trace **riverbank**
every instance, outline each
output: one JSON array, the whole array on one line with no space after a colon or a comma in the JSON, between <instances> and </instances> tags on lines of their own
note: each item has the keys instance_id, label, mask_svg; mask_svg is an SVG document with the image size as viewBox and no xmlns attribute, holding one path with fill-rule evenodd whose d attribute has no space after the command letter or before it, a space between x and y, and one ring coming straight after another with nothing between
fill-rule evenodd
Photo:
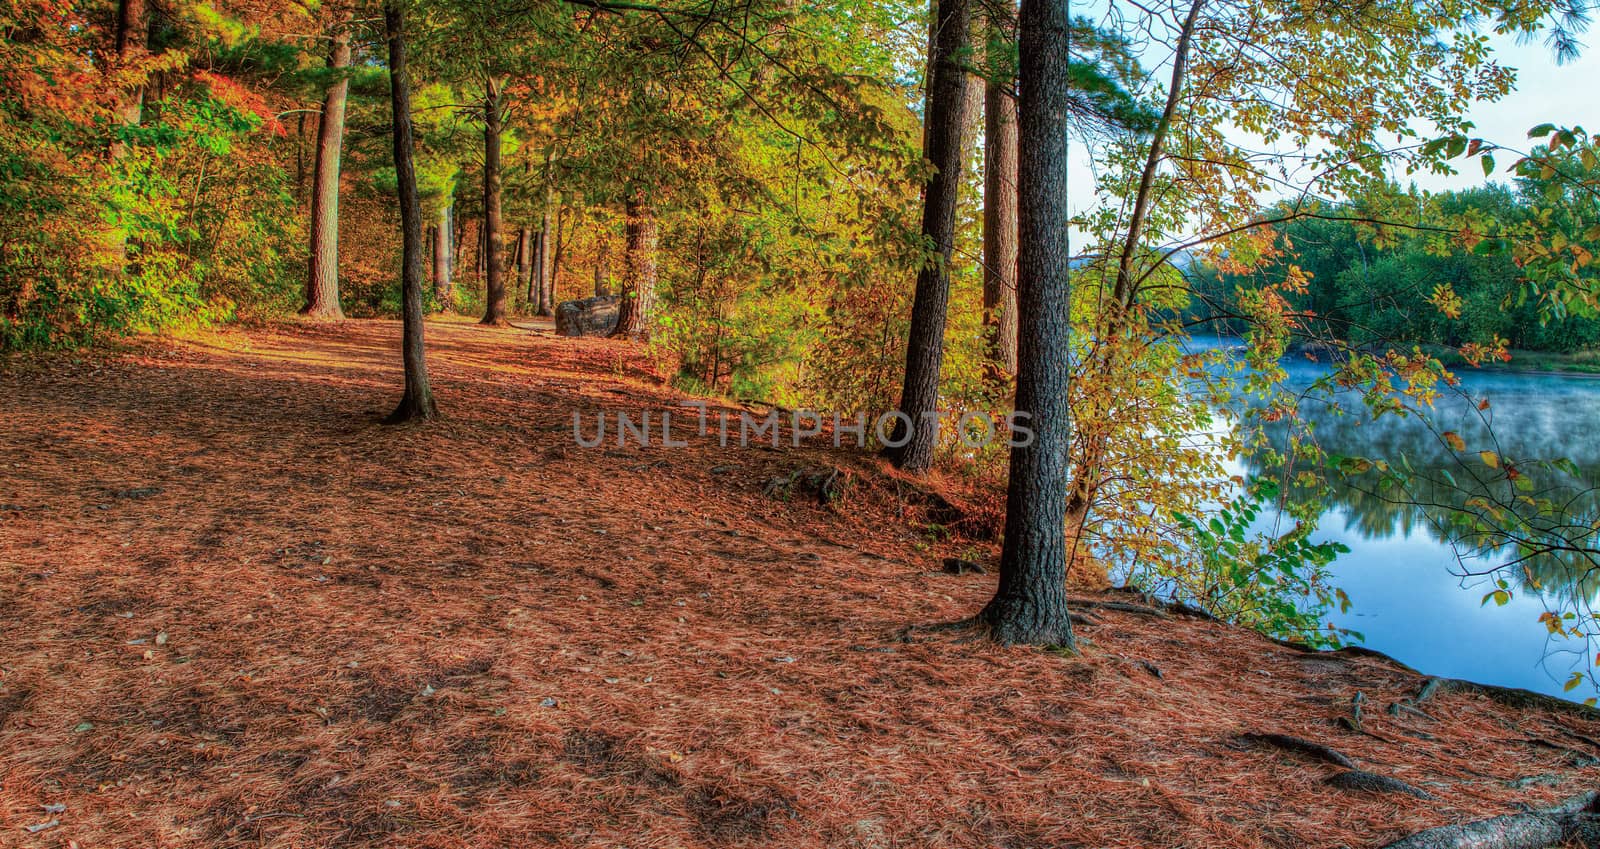
<instances>
[{"instance_id":1,"label":"riverbank","mask_svg":"<svg viewBox=\"0 0 1600 849\"><path fill-rule=\"evenodd\" d=\"M1577 375L1600 376L1600 351L1582 351L1573 353L1515 350L1510 351L1510 360L1490 360L1475 366L1467 361L1456 349L1427 345L1424 350L1440 359L1445 366L1452 369L1480 369L1487 372L1559 375Z\"/></svg>"},{"instance_id":2,"label":"riverbank","mask_svg":"<svg viewBox=\"0 0 1600 849\"><path fill-rule=\"evenodd\" d=\"M1600 719L1579 706L1516 703L1493 691L1429 686L1415 672L1360 652L1315 655L1118 593L1073 592L1086 650L1078 656L992 646L914 627L969 616L994 592L993 575L946 573L945 555L993 562L993 544L964 539L948 551L923 531L938 500L911 495L871 459L818 446L737 450L685 432L686 448L576 448L571 414L668 409L680 401L632 346L447 322L429 325L430 361L444 421L396 430L377 425L398 387L397 323L352 321L144 343L123 354L17 360L0 367L0 428L11 446L0 479L0 842L9 845L314 846L1378 846L1425 828L1544 806L1600 786ZM839 471L833 501L803 491L814 470Z\"/></svg>"}]
</instances>

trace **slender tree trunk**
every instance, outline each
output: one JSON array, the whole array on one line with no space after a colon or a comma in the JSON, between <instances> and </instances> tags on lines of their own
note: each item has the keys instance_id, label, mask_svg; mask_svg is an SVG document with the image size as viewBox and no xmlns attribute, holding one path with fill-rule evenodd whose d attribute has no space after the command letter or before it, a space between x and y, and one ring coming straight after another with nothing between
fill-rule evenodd
<instances>
[{"instance_id":1,"label":"slender tree trunk","mask_svg":"<svg viewBox=\"0 0 1600 849\"><path fill-rule=\"evenodd\" d=\"M514 281L518 290L523 289L525 283L530 277L530 270L532 266L534 246L533 241L533 230L529 227L524 225L518 228L516 247L514 252L516 273ZM527 301L527 308L534 310L537 306L530 297Z\"/></svg>"},{"instance_id":2,"label":"slender tree trunk","mask_svg":"<svg viewBox=\"0 0 1600 849\"><path fill-rule=\"evenodd\" d=\"M402 230L403 353L405 389L402 399L385 421L391 424L436 417L437 412L430 385L424 347L424 319L422 297L422 215L413 157L413 133L409 85L407 78L402 12L397 3L391 2L384 7L390 66L393 144Z\"/></svg>"},{"instance_id":3,"label":"slender tree trunk","mask_svg":"<svg viewBox=\"0 0 1600 849\"><path fill-rule=\"evenodd\" d=\"M540 221L538 230L533 231L533 253L530 258L530 268L523 283L528 289L528 306L534 313L538 313L541 302L542 278L544 271L544 256L551 246L545 244L544 222Z\"/></svg>"},{"instance_id":4,"label":"slender tree trunk","mask_svg":"<svg viewBox=\"0 0 1600 849\"><path fill-rule=\"evenodd\" d=\"M994 363L1007 375L1015 375L1017 367L1017 167L1018 147L1016 105L1009 81L989 81L985 88L985 150L983 248L983 303L985 324L989 331ZM992 44L1008 37L1001 22L991 20Z\"/></svg>"},{"instance_id":5,"label":"slender tree trunk","mask_svg":"<svg viewBox=\"0 0 1600 849\"><path fill-rule=\"evenodd\" d=\"M487 81L484 105L484 218L486 281L486 311L481 323L488 325L500 325L505 323L506 288L501 250L502 228L501 194L501 140L503 121L501 111L499 83L490 76Z\"/></svg>"},{"instance_id":6,"label":"slender tree trunk","mask_svg":"<svg viewBox=\"0 0 1600 849\"><path fill-rule=\"evenodd\" d=\"M349 81L342 71L351 65L351 35L343 20L336 20L328 67L340 75L327 89L319 122L311 216L309 265L304 305L300 314L315 318L343 319L339 291L338 211L339 207L341 155Z\"/></svg>"},{"instance_id":7,"label":"slender tree trunk","mask_svg":"<svg viewBox=\"0 0 1600 849\"><path fill-rule=\"evenodd\" d=\"M998 642L1075 647L1065 592L1067 550L1066 524L1069 436L1067 377L1070 366L1070 270L1067 137L1071 79L1068 60L1069 0L1023 0L1020 18L1019 187L1019 276L1020 353L1015 407L1033 433L1032 444L1011 449L1005 529L998 590L979 617Z\"/></svg>"},{"instance_id":8,"label":"slender tree trunk","mask_svg":"<svg viewBox=\"0 0 1600 849\"><path fill-rule=\"evenodd\" d=\"M960 195L967 75L957 59L968 46L970 26L968 0L935 0L937 20L934 69L928 104L925 158L937 171L925 186L922 235L931 252L917 276L899 411L910 419L909 429L901 420L884 452L897 467L916 474L931 468L938 432L937 407L949 294L949 266L955 241L957 200Z\"/></svg>"},{"instance_id":9,"label":"slender tree trunk","mask_svg":"<svg viewBox=\"0 0 1600 849\"><path fill-rule=\"evenodd\" d=\"M564 203L558 195L555 210L555 219L551 238L553 243L549 253L549 268L547 285L552 316L556 303L563 258L567 241L563 229L566 218L564 211Z\"/></svg>"},{"instance_id":10,"label":"slender tree trunk","mask_svg":"<svg viewBox=\"0 0 1600 849\"><path fill-rule=\"evenodd\" d=\"M657 277L656 254L658 238L658 224L653 210L639 194L630 196L625 205L627 266L617 324L611 336L648 339L650 334L650 321L654 303Z\"/></svg>"},{"instance_id":11,"label":"slender tree trunk","mask_svg":"<svg viewBox=\"0 0 1600 849\"><path fill-rule=\"evenodd\" d=\"M552 255L551 218L547 208L541 219L539 238L541 249L534 272L537 279L537 314L541 316L553 316L553 296L551 282Z\"/></svg>"},{"instance_id":12,"label":"slender tree trunk","mask_svg":"<svg viewBox=\"0 0 1600 849\"><path fill-rule=\"evenodd\" d=\"M438 223L434 229L432 281L436 300L440 306L441 311L450 311L453 305L453 290L451 277L452 267L452 207L446 206L440 210Z\"/></svg>"},{"instance_id":13,"label":"slender tree trunk","mask_svg":"<svg viewBox=\"0 0 1600 849\"><path fill-rule=\"evenodd\" d=\"M149 18L146 0L119 0L116 19L115 44L116 63L119 69L126 67L146 53L149 37ZM142 120L144 93L144 86L140 85L129 88L120 93L115 111L123 125L129 127L138 126ZM119 158L125 154L125 145L119 140L114 140L110 146L110 155L113 160Z\"/></svg>"},{"instance_id":14,"label":"slender tree trunk","mask_svg":"<svg viewBox=\"0 0 1600 849\"><path fill-rule=\"evenodd\" d=\"M609 241L606 233L602 227L598 239L596 259L594 269L594 296L599 297L609 295L609 283L608 255Z\"/></svg>"}]
</instances>

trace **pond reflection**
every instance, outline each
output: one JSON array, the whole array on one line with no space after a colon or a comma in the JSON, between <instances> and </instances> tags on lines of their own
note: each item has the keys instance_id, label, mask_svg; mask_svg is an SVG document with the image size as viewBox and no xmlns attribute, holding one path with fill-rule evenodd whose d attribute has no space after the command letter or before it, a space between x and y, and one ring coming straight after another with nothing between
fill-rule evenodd
<instances>
[{"instance_id":1,"label":"pond reflection","mask_svg":"<svg viewBox=\"0 0 1600 849\"><path fill-rule=\"evenodd\" d=\"M1600 380L1584 377L1461 370L1461 385L1438 399L1426 416L1369 416L1354 396L1305 401L1298 418L1330 456L1382 459L1405 471L1399 483L1376 467L1335 477L1326 493L1298 492L1290 497L1321 502L1322 516L1316 538L1340 541L1352 550L1334 563L1334 583L1349 594L1354 607L1332 617L1335 624L1364 633L1366 644L1431 674L1530 689L1580 700L1596 694L1589 683L1567 692L1564 687L1574 672L1590 672L1593 648L1587 641L1554 634L1538 619L1546 610L1585 616L1600 596L1594 525L1600 516ZM1509 514L1493 514L1496 507L1516 508L1550 548L1535 551L1510 543L1505 536L1466 534L1460 517L1477 514L1504 528ZM1289 389L1302 389L1327 374L1327 367L1303 360L1287 364ZM1264 425L1269 442L1280 448L1288 443L1289 423ZM1280 471L1247 457L1237 471L1261 475ZM1529 502L1551 499L1558 509L1537 511ZM1572 462L1553 469L1542 462L1563 458ZM1492 451L1493 468L1478 456ZM1282 521L1282 516L1267 516L1262 524ZM1507 593L1495 599L1502 579Z\"/></svg>"}]
</instances>

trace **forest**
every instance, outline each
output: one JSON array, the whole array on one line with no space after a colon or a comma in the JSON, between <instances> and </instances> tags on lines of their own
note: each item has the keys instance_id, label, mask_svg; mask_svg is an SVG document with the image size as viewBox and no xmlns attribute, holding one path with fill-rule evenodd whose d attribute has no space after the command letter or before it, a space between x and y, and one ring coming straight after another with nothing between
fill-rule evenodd
<instances>
[{"instance_id":1,"label":"forest","mask_svg":"<svg viewBox=\"0 0 1600 849\"><path fill-rule=\"evenodd\" d=\"M1600 844L1600 457L1586 447L1600 399L1577 377L1547 384L1548 371L1600 372L1600 148L1578 96L1509 137L1478 127L1473 110L1523 96L1511 45L1558 69L1585 58L1591 0L1174 0L1076 5L1057 0L0 0L0 543L0 846L1348 846L1493 849ZM1489 627L1537 639L1538 657L1485 652L1459 635ZM1352 581L1415 614L1385 618ZM1478 187L1423 187L1479 173Z\"/></svg>"}]
</instances>

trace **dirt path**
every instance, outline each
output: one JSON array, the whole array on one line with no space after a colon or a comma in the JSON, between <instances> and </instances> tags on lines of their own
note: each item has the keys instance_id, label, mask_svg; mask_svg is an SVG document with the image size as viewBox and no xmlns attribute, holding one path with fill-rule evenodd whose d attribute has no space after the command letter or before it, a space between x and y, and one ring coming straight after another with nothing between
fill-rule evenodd
<instances>
[{"instance_id":1,"label":"dirt path","mask_svg":"<svg viewBox=\"0 0 1600 849\"><path fill-rule=\"evenodd\" d=\"M1416 692L1419 678L1380 659L1308 656L1206 621L1098 610L1084 658L896 635L904 625L956 619L981 607L992 578L942 575L915 533L894 519L769 498L760 484L787 469L830 462L823 450L725 450L695 437L687 449L576 448L571 413L669 408L677 399L626 345L453 324L430 326L430 358L445 420L419 429L377 426L397 392L398 325L353 321L143 345L128 355L10 363L0 373L0 846L738 846L1371 846L1424 827L1499 813L1600 787L1600 768L1573 766L1600 754L1600 723L1580 716L1520 712L1467 693L1437 695L1422 716L1390 717L1382 708ZM1338 769L1238 738L1242 732L1288 733L1324 742L1436 798L1339 790L1322 783ZM1333 724L1360 690L1376 739Z\"/></svg>"}]
</instances>

